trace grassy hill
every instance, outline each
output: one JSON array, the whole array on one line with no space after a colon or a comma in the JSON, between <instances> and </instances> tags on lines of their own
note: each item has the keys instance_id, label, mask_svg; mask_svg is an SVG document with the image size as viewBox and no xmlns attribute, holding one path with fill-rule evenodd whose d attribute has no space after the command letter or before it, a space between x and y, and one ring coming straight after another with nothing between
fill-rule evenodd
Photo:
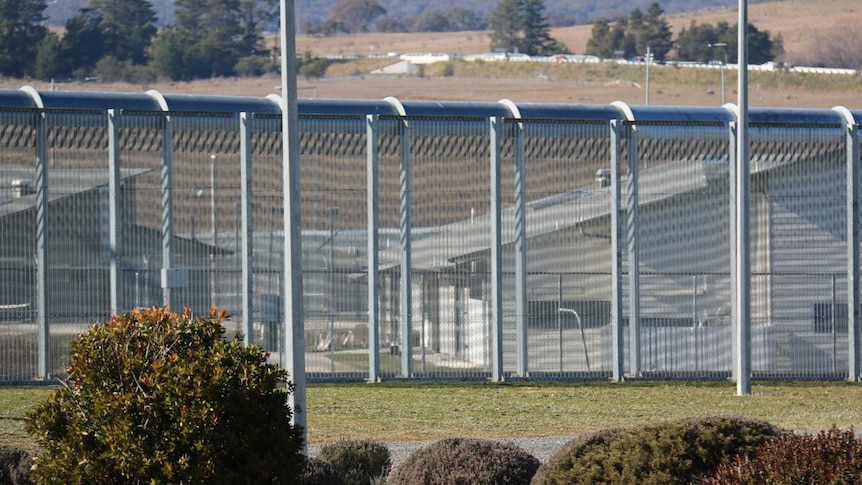
<instances>
[{"instance_id":1,"label":"grassy hill","mask_svg":"<svg viewBox=\"0 0 862 485\"><path fill-rule=\"evenodd\" d=\"M594 0L544 0L547 16L561 15L572 16L582 25L600 17L613 18L627 14L637 6L644 11L653 0L605 0L598 2ZM429 3L423 0L378 0L378 3L386 9L389 16L396 18L418 15L425 11L443 12L454 7L466 7L482 15L495 8L499 0L474 0L466 5L458 0L438 0ZM297 22L309 21L318 23L329 18L331 8L340 0L294 0ZM688 12L711 8L730 7L736 0L660 0L660 4L667 13ZM77 13L80 8L87 7L91 0L65 0L49 2L46 14L51 25L64 25L66 20ZM174 18L174 0L150 0L159 18L160 23L172 23Z\"/></svg>"},{"instance_id":2,"label":"grassy hill","mask_svg":"<svg viewBox=\"0 0 862 485\"><path fill-rule=\"evenodd\" d=\"M488 101L508 99L518 102L542 102L604 104L619 100L631 104L641 104L644 100L644 66L551 65L543 63L456 63L453 76L443 76L441 65L428 65L423 76L372 76L369 72L394 61L385 58L360 60L332 65L323 79L299 79L299 96L305 97L364 99L382 99L389 96L405 99ZM789 62L804 66L813 44L824 35L862 22L862 7L857 0L786 0L749 5L749 19L761 29L783 37ZM752 106L829 108L839 105L862 109L862 76L821 75L753 72L750 78L749 100ZM483 53L489 50L488 32L463 32L442 34L367 34L325 38L297 37L299 52L310 51L316 55L359 55L414 52ZM656 66L652 72L650 100L653 104L704 106L721 104L720 75L719 70L687 69ZM153 89L166 93L266 96L278 92L280 81L276 75L254 78L222 78L187 82L157 82L140 85L128 84L66 83L59 85L59 89L137 92ZM667 16L675 32L695 20L699 23L736 22L738 12L733 8L717 8L693 13ZM589 25L553 30L553 34L577 53L583 52L590 34ZM17 88L26 84L39 89L50 89L50 83L0 78L0 88ZM729 102L736 102L736 71L728 70L726 96ZM846 46L858 45L862 39L847 39Z\"/></svg>"},{"instance_id":3,"label":"grassy hill","mask_svg":"<svg viewBox=\"0 0 862 485\"><path fill-rule=\"evenodd\" d=\"M751 4L748 9L749 21L774 36L781 35L784 41L787 62L799 64L805 60L813 44L823 33L852 26L862 21L862 7L858 0L785 0ZM298 51L303 52L308 50L317 55L360 55L414 52L441 52L465 55L488 52L490 43L488 32L457 32L453 33L372 33L321 38L304 36L297 37ZM675 33L690 26L691 22L715 24L722 20L734 25L739 17L735 2L730 6L666 16ZM583 53L591 33L591 25L580 25L552 30L552 35L563 42L575 53Z\"/></svg>"}]
</instances>

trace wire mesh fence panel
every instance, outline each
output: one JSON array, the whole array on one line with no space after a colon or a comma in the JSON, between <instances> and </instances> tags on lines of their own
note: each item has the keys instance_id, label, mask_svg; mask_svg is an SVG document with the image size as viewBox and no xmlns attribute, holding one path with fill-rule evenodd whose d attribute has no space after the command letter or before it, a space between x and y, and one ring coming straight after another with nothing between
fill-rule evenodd
<instances>
[{"instance_id":1,"label":"wire mesh fence panel","mask_svg":"<svg viewBox=\"0 0 862 485\"><path fill-rule=\"evenodd\" d=\"M523 136L523 144L512 146L513 152L523 147L523 154L513 153L513 159L523 155L524 171L526 279L525 314L528 371L531 376L561 376L574 373L602 375L605 371L601 355L611 344L605 342L601 328L610 324L611 278L611 202L609 170L611 159L610 128L606 121L550 120L524 120L522 131L514 136ZM507 210L505 243L512 249L506 253L504 264L507 272L515 269L517 250L511 243L517 235L518 222L510 216L515 207ZM506 342L517 341L517 315L505 321ZM515 285L504 283L505 294L512 300L516 292ZM518 350L508 346L507 362L512 362ZM506 184L503 192L516 197L513 185Z\"/></svg>"},{"instance_id":2,"label":"wire mesh fence panel","mask_svg":"<svg viewBox=\"0 0 862 485\"><path fill-rule=\"evenodd\" d=\"M380 274L380 322L379 334L381 351L380 370L383 377L401 376L401 360L400 343L402 339L401 284L401 260L403 255L400 223L401 219L401 187L402 147L409 147L404 125L401 119L397 117L381 116L379 120L379 130L377 152L377 162L379 190L378 216L379 220L379 248L378 261Z\"/></svg>"},{"instance_id":3,"label":"wire mesh fence panel","mask_svg":"<svg viewBox=\"0 0 862 485\"><path fill-rule=\"evenodd\" d=\"M121 270L121 290L118 311L128 311L134 308L144 308L164 305L160 279L162 236L162 183L161 179L164 142L165 121L164 114L159 112L127 112L123 111L118 124L119 161L121 177L120 200L120 243L117 255Z\"/></svg>"},{"instance_id":4,"label":"wire mesh fence panel","mask_svg":"<svg viewBox=\"0 0 862 485\"><path fill-rule=\"evenodd\" d=\"M111 313L109 275L109 266L111 257L108 194L109 172L107 117L102 110L50 111L45 111L48 186L47 231L47 256L46 315L49 331L48 350L49 375L64 376L68 361L68 342L77 334L85 331L93 322L107 320Z\"/></svg>"},{"instance_id":5,"label":"wire mesh fence panel","mask_svg":"<svg viewBox=\"0 0 862 485\"><path fill-rule=\"evenodd\" d=\"M301 118L300 151L300 189L302 213L305 334L307 352L306 365L308 371L323 378L346 377L361 379L368 376L368 314L367 269L363 266L367 259L367 194L366 190L367 160L365 117L306 116Z\"/></svg>"},{"instance_id":6,"label":"wire mesh fence panel","mask_svg":"<svg viewBox=\"0 0 862 485\"><path fill-rule=\"evenodd\" d=\"M836 338L845 342L841 349L844 358L831 351L832 337L825 329L834 328L831 321L824 321L827 315L842 315L834 325L846 327L846 311L838 307L847 303L846 268L847 263L846 222L847 213L844 133L839 125L784 126L772 124L752 126L751 172L752 272L757 285L752 284L752 325L762 327L762 341L753 340L751 352L768 358L753 361L753 372L775 376L799 378L833 372L833 365L840 363L835 370L846 372L846 331Z\"/></svg>"},{"instance_id":7,"label":"wire mesh fence panel","mask_svg":"<svg viewBox=\"0 0 862 485\"><path fill-rule=\"evenodd\" d=\"M13 382L30 380L37 376L36 310L37 306L35 239L36 241L36 211L35 207L36 179L36 119L38 112L30 110L2 110L0 114L0 206L0 310L0 382Z\"/></svg>"},{"instance_id":8,"label":"wire mesh fence panel","mask_svg":"<svg viewBox=\"0 0 862 485\"><path fill-rule=\"evenodd\" d=\"M489 307L490 276L488 259L491 233L490 198L490 158L488 121L482 117L470 118L409 118L411 159L412 288L412 315L414 339L416 343L414 374L428 377L465 376L486 376L490 374L491 354Z\"/></svg>"},{"instance_id":9,"label":"wire mesh fence panel","mask_svg":"<svg viewBox=\"0 0 862 485\"><path fill-rule=\"evenodd\" d=\"M730 361L717 356L704 355L704 346L711 345L710 339L729 337L729 332L715 332L714 327L730 322L719 317L730 312L729 276L730 272L729 133L726 125L717 123L691 124L637 123L629 133L626 149L635 151L637 167L628 167L626 178L637 177L637 192L624 182L624 201L636 201L637 209L626 203L625 264L628 272L638 271L638 319L631 314L632 287L628 285L625 308L629 325L637 325L640 342L628 342L639 346L640 370L644 373L660 373L666 375L695 375L702 372L729 371ZM637 268L630 264L636 256ZM632 237L637 241L633 252Z\"/></svg>"}]
</instances>

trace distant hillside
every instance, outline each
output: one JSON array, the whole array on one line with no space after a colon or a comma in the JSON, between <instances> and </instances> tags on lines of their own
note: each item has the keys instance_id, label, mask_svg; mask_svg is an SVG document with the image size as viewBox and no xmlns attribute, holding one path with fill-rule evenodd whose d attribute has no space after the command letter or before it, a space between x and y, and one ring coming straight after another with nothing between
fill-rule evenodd
<instances>
[{"instance_id":1,"label":"distant hillside","mask_svg":"<svg viewBox=\"0 0 862 485\"><path fill-rule=\"evenodd\" d=\"M645 10L653 0L545 0L546 12L548 16L561 15L573 16L579 24L590 23L598 17L613 18L627 14L636 7ZM474 0L467 5L461 0L438 0L431 2L424 0L378 0L390 16L398 18L418 15L425 11L445 11L457 6L465 6L483 15L496 7L498 0ZM314 23L319 23L329 18L330 8L340 0L295 0L295 7L298 23L308 20ZM660 5L668 13L686 12L710 8L735 6L739 3L735 0L661 0ZM64 25L67 19L76 14L79 9L88 5L90 0L66 0L49 2L46 12L51 25ZM173 0L151 0L161 24L173 22L174 10Z\"/></svg>"}]
</instances>

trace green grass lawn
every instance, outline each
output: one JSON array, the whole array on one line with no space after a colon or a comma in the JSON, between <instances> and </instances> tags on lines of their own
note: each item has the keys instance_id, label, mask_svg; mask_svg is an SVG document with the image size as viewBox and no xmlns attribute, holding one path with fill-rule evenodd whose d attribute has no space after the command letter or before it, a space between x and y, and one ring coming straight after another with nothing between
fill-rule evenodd
<instances>
[{"instance_id":1,"label":"green grass lawn","mask_svg":"<svg viewBox=\"0 0 862 485\"><path fill-rule=\"evenodd\" d=\"M344 439L370 439L380 441L423 440L457 436L498 438L513 437L568 436L608 427L627 426L683 417L730 414L762 419L789 429L802 430L826 429L834 424L842 428L859 428L862 423L862 385L841 382L811 383L754 383L751 397L736 396L734 383L627 382L623 383L526 383L342 384L310 385L307 391L309 443L326 443ZM44 387L0 387L0 434L3 444L32 448L34 444L23 429L26 412L51 391Z\"/></svg>"}]
</instances>

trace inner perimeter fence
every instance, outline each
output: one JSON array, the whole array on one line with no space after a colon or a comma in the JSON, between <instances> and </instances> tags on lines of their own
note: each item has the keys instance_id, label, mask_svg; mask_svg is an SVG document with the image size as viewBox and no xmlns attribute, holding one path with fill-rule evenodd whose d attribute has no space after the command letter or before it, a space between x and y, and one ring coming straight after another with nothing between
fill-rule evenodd
<instances>
[{"instance_id":1,"label":"inner perimeter fence","mask_svg":"<svg viewBox=\"0 0 862 485\"><path fill-rule=\"evenodd\" d=\"M590 380L624 379L726 379L734 376L733 248L737 232L734 194L736 117L733 108L432 102L428 101L299 100L301 229L306 380L481 379ZM134 308L168 305L203 315L213 306L229 310L228 328L285 361L285 228L280 99L140 93L84 93L0 89L0 384L64 378L70 340L94 323ZM859 143L857 123L862 111L761 108L749 111L752 375L756 379L859 379L858 241Z\"/></svg>"}]
</instances>

